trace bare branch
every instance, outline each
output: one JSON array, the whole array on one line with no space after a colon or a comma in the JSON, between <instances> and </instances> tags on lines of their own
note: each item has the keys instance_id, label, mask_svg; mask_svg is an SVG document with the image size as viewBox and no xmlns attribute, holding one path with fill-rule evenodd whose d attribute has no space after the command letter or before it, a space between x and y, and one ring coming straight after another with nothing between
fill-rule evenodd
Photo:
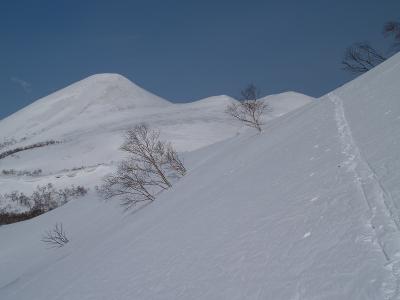
<instances>
[{"instance_id":1,"label":"bare branch","mask_svg":"<svg viewBox=\"0 0 400 300\"><path fill-rule=\"evenodd\" d=\"M179 157L177 153L173 148L171 144L167 144L169 145L166 145L166 164L169 170L174 171L179 175L177 176L184 176L186 173L186 169L184 166L183 162Z\"/></svg>"},{"instance_id":2,"label":"bare branch","mask_svg":"<svg viewBox=\"0 0 400 300\"><path fill-rule=\"evenodd\" d=\"M390 21L385 24L383 28L383 33L385 37L389 37L389 36L393 37L395 41L393 45L393 49L396 51L400 49L400 22L396 21Z\"/></svg>"},{"instance_id":3,"label":"bare branch","mask_svg":"<svg viewBox=\"0 0 400 300\"><path fill-rule=\"evenodd\" d=\"M69 242L69 240L66 235L65 231L63 229L62 223L56 223L55 227L52 229L47 231L41 240L43 242L49 245L50 248L61 247L62 247Z\"/></svg>"},{"instance_id":4,"label":"bare branch","mask_svg":"<svg viewBox=\"0 0 400 300\"><path fill-rule=\"evenodd\" d=\"M364 73L370 70L387 59L371 46L365 42L363 43L358 43L348 48L345 53L344 57L342 61L343 69L352 73L359 74Z\"/></svg>"},{"instance_id":5,"label":"bare branch","mask_svg":"<svg viewBox=\"0 0 400 300\"><path fill-rule=\"evenodd\" d=\"M117 196L121 196L121 205L125 206L127 209L141 202L152 201L155 199L155 194L172 186L171 179L180 177L186 174L186 170L176 151L173 149L172 145L159 139L160 133L156 130L152 130L145 124L140 124L129 130L125 134L125 140L120 149L128 153L128 158L120 162L115 173L104 178L104 183L100 189L105 198L109 199Z\"/></svg>"},{"instance_id":6,"label":"bare branch","mask_svg":"<svg viewBox=\"0 0 400 300\"><path fill-rule=\"evenodd\" d=\"M256 101L260 96L260 92L258 88L253 84L251 82L245 89L241 91L242 100L244 101L247 100L251 100Z\"/></svg>"},{"instance_id":7,"label":"bare branch","mask_svg":"<svg viewBox=\"0 0 400 300\"><path fill-rule=\"evenodd\" d=\"M245 125L256 129L260 132L262 131L262 126L263 124L261 118L268 108L268 106L265 102L257 101L260 93L258 89L251 83L248 87L241 92L243 99L241 102L230 103L226 109L226 113L237 119L245 124Z\"/></svg>"}]
</instances>

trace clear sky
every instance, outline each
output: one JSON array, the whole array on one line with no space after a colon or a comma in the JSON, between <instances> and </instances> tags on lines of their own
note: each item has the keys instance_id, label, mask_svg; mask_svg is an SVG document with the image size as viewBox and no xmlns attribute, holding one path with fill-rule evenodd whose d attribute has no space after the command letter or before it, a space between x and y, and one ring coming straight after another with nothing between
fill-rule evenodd
<instances>
[{"instance_id":1,"label":"clear sky","mask_svg":"<svg viewBox=\"0 0 400 300\"><path fill-rule=\"evenodd\" d=\"M113 72L121 74L148 90L174 102L185 102L213 95L226 94L236 97L247 83L254 82L261 90L263 95L290 90L301 92L313 96L320 96L353 78L341 70L340 62L345 48L354 42L369 41L377 48L387 51L389 40L382 38L382 26L387 20L400 20L400 0L294 0L290 1L226 0L148 0L144 1L112 0L80 1L70 0L38 0L34 1L4 0L0 4L0 118L7 116L37 99L95 73Z\"/></svg>"}]
</instances>

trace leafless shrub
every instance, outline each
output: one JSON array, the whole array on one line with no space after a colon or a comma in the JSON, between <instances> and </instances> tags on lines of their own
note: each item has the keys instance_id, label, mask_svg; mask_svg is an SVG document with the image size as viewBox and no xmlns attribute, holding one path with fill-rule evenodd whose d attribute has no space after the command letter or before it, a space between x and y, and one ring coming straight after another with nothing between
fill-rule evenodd
<instances>
[{"instance_id":1,"label":"leafless shrub","mask_svg":"<svg viewBox=\"0 0 400 300\"><path fill-rule=\"evenodd\" d=\"M75 187L74 185L61 189L56 190L50 182L46 186L38 186L31 196L31 200L33 203L33 208L41 211L46 212L53 209L63 205L68 202L70 198L75 198L83 196L89 191L82 186Z\"/></svg>"},{"instance_id":2,"label":"leafless shrub","mask_svg":"<svg viewBox=\"0 0 400 300\"><path fill-rule=\"evenodd\" d=\"M56 248L62 247L69 242L69 240L66 235L65 230L64 232L62 223L57 223L54 228L47 231L42 238L41 241L48 245L51 248Z\"/></svg>"},{"instance_id":3,"label":"leafless shrub","mask_svg":"<svg viewBox=\"0 0 400 300\"><path fill-rule=\"evenodd\" d=\"M248 87L241 92L242 96L242 101L229 104L226 110L228 114L242 122L247 126L254 128L261 132L263 123L261 119L262 115L266 112L268 108L267 104L258 100L259 96L259 92L257 88L251 83Z\"/></svg>"},{"instance_id":4,"label":"leafless shrub","mask_svg":"<svg viewBox=\"0 0 400 300\"><path fill-rule=\"evenodd\" d=\"M41 211L46 212L55 208L59 206L57 200L55 196L56 192L52 184L48 183L47 185L43 186L38 186L31 196L31 198L34 204L34 208Z\"/></svg>"},{"instance_id":5,"label":"leafless shrub","mask_svg":"<svg viewBox=\"0 0 400 300\"><path fill-rule=\"evenodd\" d=\"M116 196L122 196L122 203L127 209L141 202L152 201L155 199L155 194L172 186L171 179L180 177L186 174L186 169L171 144L160 140L160 135L159 131L150 129L146 124L140 124L127 131L125 135L125 140L120 149L128 153L128 158L120 162L115 173L105 177L104 182L99 190L107 200Z\"/></svg>"},{"instance_id":6,"label":"leafless shrub","mask_svg":"<svg viewBox=\"0 0 400 300\"><path fill-rule=\"evenodd\" d=\"M110 199L116 196L121 196L121 205L127 208L127 209L141 202L153 201L155 198L151 189L149 188L155 185L152 181L153 181L149 174L139 169L130 161L121 161L117 168L116 173L109 175L104 178L104 182L100 189L100 191L106 199Z\"/></svg>"},{"instance_id":7,"label":"leafless shrub","mask_svg":"<svg viewBox=\"0 0 400 300\"><path fill-rule=\"evenodd\" d=\"M55 189L51 182L46 185L37 187L29 197L22 192L14 191L8 194L0 195L0 198L5 200L18 203L22 207L27 208L27 211L20 213L17 212L13 213L0 211L0 224L7 224L13 220L19 221L20 220L24 220L39 215L63 205L73 198L77 198L85 195L89 190L82 186L76 186L66 187L62 189Z\"/></svg>"},{"instance_id":8,"label":"leafless shrub","mask_svg":"<svg viewBox=\"0 0 400 300\"><path fill-rule=\"evenodd\" d=\"M174 149L171 144L167 144L166 147L166 152L165 154L167 163L166 166L169 171L170 176L174 176L174 174L178 175L175 177L180 177L185 175L186 173L186 169L184 166L183 161L179 158L177 153Z\"/></svg>"},{"instance_id":9,"label":"leafless shrub","mask_svg":"<svg viewBox=\"0 0 400 300\"><path fill-rule=\"evenodd\" d=\"M18 170L18 171L14 169L3 169L2 172L3 175L6 175L11 176L9 175L18 176L39 176L42 172L42 170L40 169L36 169L32 171L26 170Z\"/></svg>"},{"instance_id":10,"label":"leafless shrub","mask_svg":"<svg viewBox=\"0 0 400 300\"><path fill-rule=\"evenodd\" d=\"M24 207L28 207L26 208L31 209L32 207L31 199L23 193L16 191L14 191L9 194L7 194L3 195L3 198L5 198L17 203L21 206Z\"/></svg>"},{"instance_id":11,"label":"leafless shrub","mask_svg":"<svg viewBox=\"0 0 400 300\"><path fill-rule=\"evenodd\" d=\"M247 101L251 100L256 101L259 97L260 99L260 93L259 89L253 84L251 82L247 87L240 92L241 94L241 100L247 100Z\"/></svg>"},{"instance_id":12,"label":"leafless shrub","mask_svg":"<svg viewBox=\"0 0 400 300\"><path fill-rule=\"evenodd\" d=\"M344 57L342 61L343 69L347 71L352 73L359 74L364 73L368 71L381 63L387 59L375 49L367 43L363 42L364 43L357 43L347 49L345 53Z\"/></svg>"},{"instance_id":13,"label":"leafless shrub","mask_svg":"<svg viewBox=\"0 0 400 300\"><path fill-rule=\"evenodd\" d=\"M76 186L76 188L73 184L71 187L66 187L62 189L57 190L53 190L53 193L57 196L59 205L62 205L68 202L70 198L76 198L81 197L87 194L88 191L89 190L82 186Z\"/></svg>"},{"instance_id":14,"label":"leafless shrub","mask_svg":"<svg viewBox=\"0 0 400 300\"><path fill-rule=\"evenodd\" d=\"M14 169L3 169L2 172L3 175L16 175L17 173L18 172Z\"/></svg>"}]
</instances>

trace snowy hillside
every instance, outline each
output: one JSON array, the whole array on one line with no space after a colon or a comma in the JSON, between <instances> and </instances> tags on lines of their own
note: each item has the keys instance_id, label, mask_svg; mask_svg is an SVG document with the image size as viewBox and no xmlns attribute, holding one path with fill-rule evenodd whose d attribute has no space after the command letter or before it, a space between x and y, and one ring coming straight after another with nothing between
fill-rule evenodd
<instances>
[{"instance_id":1,"label":"snowy hillside","mask_svg":"<svg viewBox=\"0 0 400 300\"><path fill-rule=\"evenodd\" d=\"M169 190L160 194L154 202L134 212L122 213L118 203L99 201L98 195L91 191L85 199L76 200L34 219L0 227L0 299L317 299L400 299L400 237L398 228L400 200L400 98L400 55L396 55L378 67L344 86L315 101L267 122L263 134L243 129L220 110L231 100L224 96L181 105L168 104L158 101L154 106L114 112L100 121L108 126L88 126L44 131L31 137L62 139L65 143L0 161L1 166L33 167L46 165L46 172L55 172L67 164L103 162L101 166L58 178L62 183L75 181L92 186L113 167L106 165L119 157L116 148L120 131L135 122L145 120L163 130L163 136L173 141L184 155L189 173ZM62 222L70 240L64 248L48 250L40 240L44 232L57 222ZM277 116L292 108L288 96L308 103L307 98L290 93L267 97ZM29 184L25 178L4 178L0 178L0 189L7 189L18 181L20 186ZM11 123L16 115L1 122L0 127ZM0 129L0 135L7 136L12 131ZM54 179L54 174L48 174L46 180ZM18 114L28 113L29 107Z\"/></svg>"},{"instance_id":2,"label":"snowy hillside","mask_svg":"<svg viewBox=\"0 0 400 300\"><path fill-rule=\"evenodd\" d=\"M184 104L173 104L144 90L120 75L114 74L100 74L89 77L38 101L0 122L0 141L13 139L17 142L1 150L0 152L26 145L53 140L61 143L21 152L15 155L6 157L0 160L0 194L17 190L30 192L38 185L43 185L51 182L60 187L71 184L80 184L91 185L113 169L116 162L123 156L119 150L124 130L144 121L154 128L160 129L163 138L172 142L178 151L185 152L194 150L234 136L242 129L242 124L234 120L225 113L226 105L235 100L227 96L216 96ZM296 93L269 96L268 98L272 111L265 115L266 122L312 101L311 97ZM28 177L1 175L2 170L30 171L42 170L41 176ZM0 202L0 209L6 204Z\"/></svg>"},{"instance_id":3,"label":"snowy hillside","mask_svg":"<svg viewBox=\"0 0 400 300\"><path fill-rule=\"evenodd\" d=\"M1 134L3 136L24 137L38 134L44 131L50 131L61 127L65 130L71 130L73 126L78 127L84 126L88 123L100 123L96 119L113 112L145 107L166 106L171 103L150 93L135 85L121 75L113 74L99 74L87 78L65 88L39 100L2 121Z\"/></svg>"}]
</instances>

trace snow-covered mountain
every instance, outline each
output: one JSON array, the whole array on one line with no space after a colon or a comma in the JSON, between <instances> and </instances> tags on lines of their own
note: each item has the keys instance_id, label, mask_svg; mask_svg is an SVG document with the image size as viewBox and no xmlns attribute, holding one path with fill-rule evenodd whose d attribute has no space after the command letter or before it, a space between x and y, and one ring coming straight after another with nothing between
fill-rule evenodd
<instances>
[{"instance_id":1,"label":"snow-covered mountain","mask_svg":"<svg viewBox=\"0 0 400 300\"><path fill-rule=\"evenodd\" d=\"M39 184L45 184L50 181L61 186L68 183L89 183L97 180L113 168L113 164L121 158L122 152L118 150L121 144L124 130L142 122L148 123L151 127L161 130L162 138L172 142L178 151L184 152L193 150L233 137L241 130L243 126L225 113L226 106L235 100L225 95L212 97L184 104L173 104L144 90L119 74L99 74L87 78L37 101L0 122L0 141L13 139L17 142L7 147L10 149L50 140L60 141L62 143L22 152L0 160L0 191L4 193L16 190L29 191ZM312 101L313 98L293 92L269 96L260 100L270 103L272 111L265 115L266 122ZM41 169L43 176L28 180L7 176L1 176L1 171L11 169L19 171ZM78 171L69 171L72 169L81 169Z\"/></svg>"},{"instance_id":2,"label":"snow-covered mountain","mask_svg":"<svg viewBox=\"0 0 400 300\"><path fill-rule=\"evenodd\" d=\"M164 107L171 103L144 90L120 75L114 74L98 74L87 78L69 86L37 101L2 121L1 133L3 136L24 137L34 135L42 132L61 128L64 130L71 130L71 126L79 127L98 124L97 119L105 116L116 111L120 111L129 110L146 107Z\"/></svg>"},{"instance_id":3,"label":"snow-covered mountain","mask_svg":"<svg viewBox=\"0 0 400 300\"><path fill-rule=\"evenodd\" d=\"M20 143L47 138L62 139L65 143L27 152L0 162L8 167L46 165L46 174L39 180L54 180L54 173L65 165L79 162L75 156L83 157L82 162L102 162L102 166L77 172L58 178L60 183L76 181L93 187L112 167L111 161L118 159L118 135L127 126L144 120L161 129L164 137L173 141L184 155L188 173L169 190L160 194L154 202L134 212L122 213L117 202L102 202L93 190L83 199L72 201L48 213L27 221L0 227L0 299L314 299L400 299L400 238L398 226L400 198L400 110L399 97L400 53L362 76L316 101L290 93L266 98L275 109L262 134L243 129L222 112L229 100L226 96L214 97L188 104L170 104L159 101L152 106L112 112L97 122L107 125L74 124L71 128L49 129L33 134ZM62 222L71 240L64 248L47 250L40 240L43 233L57 222ZM33 184L22 178L1 178L0 189L6 189L19 179L19 186ZM29 112L29 108L3 121L10 122L17 116ZM293 98L299 108L288 112L293 107L289 98ZM12 131L0 129L0 136L7 136Z\"/></svg>"}]
</instances>

